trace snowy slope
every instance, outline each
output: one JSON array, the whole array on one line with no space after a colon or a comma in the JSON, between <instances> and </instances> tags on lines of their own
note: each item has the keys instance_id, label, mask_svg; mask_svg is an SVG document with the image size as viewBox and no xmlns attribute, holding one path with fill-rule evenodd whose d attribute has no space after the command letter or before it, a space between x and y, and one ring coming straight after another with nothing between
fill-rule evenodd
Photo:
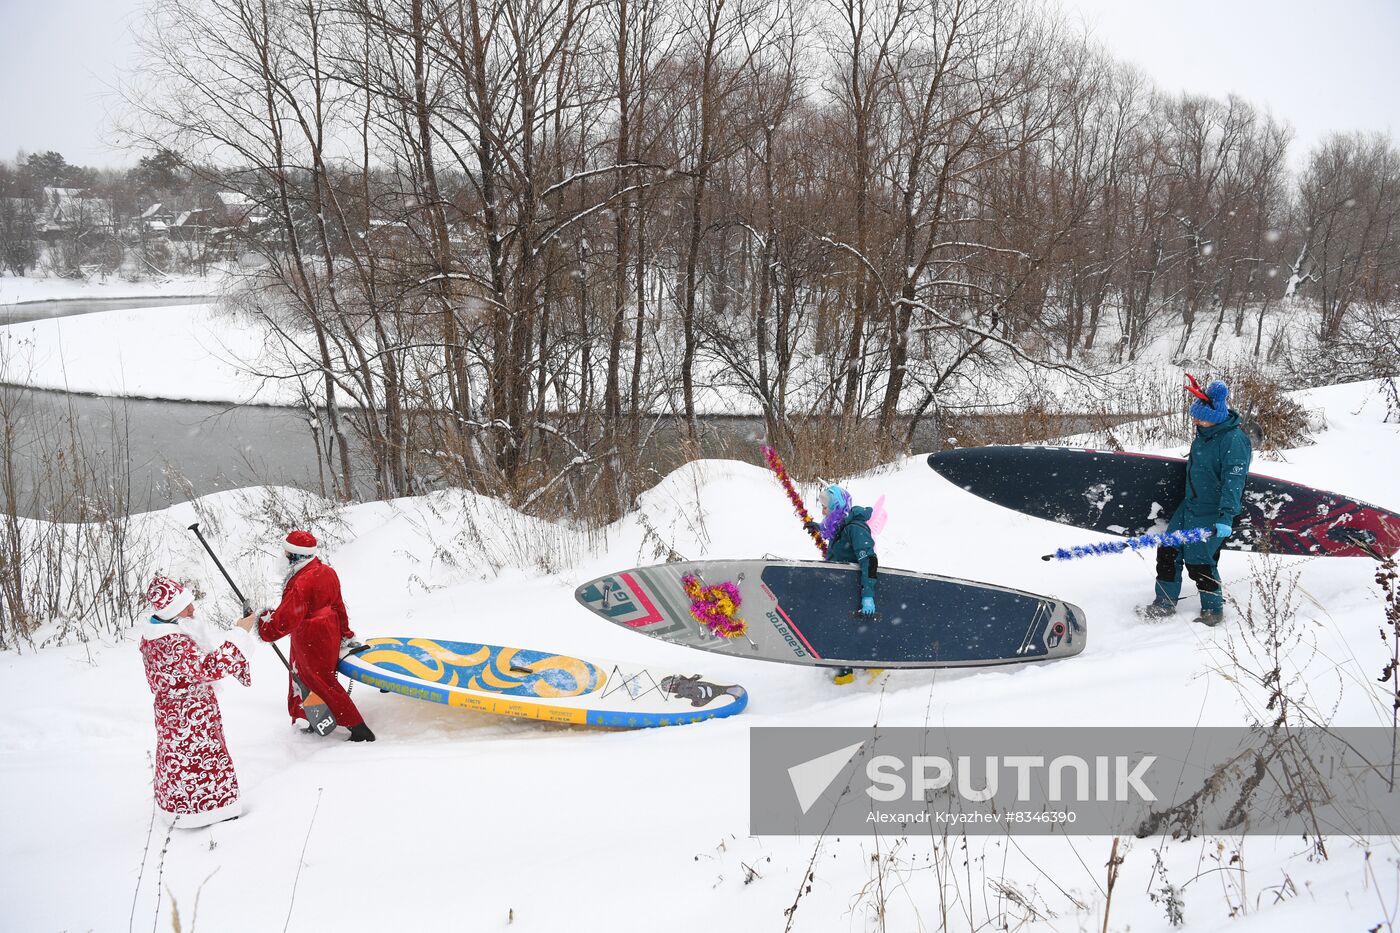
<instances>
[{"instance_id":1,"label":"snowy slope","mask_svg":"<svg viewBox=\"0 0 1400 933\"><path fill-rule=\"evenodd\" d=\"M220 687L225 723L249 812L237 822L173 836L149 836L151 714L134 637L0 656L0 865L0 926L9 931L170 926L173 897L187 930L198 898L198 931L279 929L782 930L810 863L814 876L791 921L796 931L894 929L940 930L973 930L1019 897L1037 911L1027 930L1100 930L1109 839L1093 837L952 840L952 852L924 837L793 839L748 836L748 728L761 725L1238 724L1256 697L1211 672L1239 622L1210 631L1184 621L1146 627L1131 610L1151 595L1151 563L1133 556L1052 566L1036 558L1056 546L1085 540L1085 533L1007 512L961 492L913 458L848 482L858 501L884 494L891 519L880 541L882 564L971 577L1067 598L1087 610L1090 640L1083 656L1052 664L951 672L904 672L838 688L820 671L694 653L603 624L573 603L572 587L605 571L652 561L667 547L688 558L814 554L772 478L756 466L709 460L682 468L642 497L637 511L598 536L518 516L495 501L452 494L349 507L322 525L359 635L424 635L598 654L696 670L748 686L752 703L742 717L682 728L608 733L467 713L358 688L352 693L380 738L368 747L299 734L285 720L285 675L269 649L253 657L254 687ZM1393 917L1400 881L1394 840L1373 840L1371 850L1333 839L1330 861L1312 862L1298 839L1251 838L1165 845L1164 862L1183 895L1188 930L1364 930ZM1373 675L1383 662L1369 561L1293 560L1320 652L1297 659L1322 705L1346 725L1389 721ZM1399 507L1400 426L1382 424L1384 405L1369 384L1306 392L1329 425L1316 445L1255 469ZM141 534L167 533L165 567L205 589L204 616L228 619L235 606L183 527L198 516L239 577L266 599L276 578L274 531L241 514L267 513L259 490L226 493L136 519ZM1132 841L1114 896L1109 930L1169 930L1162 906L1149 900L1157 840ZM1227 590L1246 597L1252 561L1229 553L1223 567ZM1248 874L1210 869L1239 850ZM282 494L300 508L323 508L308 495Z\"/></svg>"}]
</instances>

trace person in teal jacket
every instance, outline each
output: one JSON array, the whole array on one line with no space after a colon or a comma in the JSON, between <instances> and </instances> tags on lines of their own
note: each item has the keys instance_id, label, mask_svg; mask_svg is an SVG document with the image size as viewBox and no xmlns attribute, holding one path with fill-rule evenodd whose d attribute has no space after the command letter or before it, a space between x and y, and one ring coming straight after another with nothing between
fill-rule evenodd
<instances>
[{"instance_id":1,"label":"person in teal jacket","mask_svg":"<svg viewBox=\"0 0 1400 933\"><path fill-rule=\"evenodd\" d=\"M854 505L849 492L836 484L823 488L821 499L824 517L822 523L808 522L805 526L809 532L819 532L827 544L825 560L858 564L860 571L860 590L859 615L873 618L876 612L874 596L878 569L878 564L873 535L868 524L872 516L872 509ZM836 683L849 683L853 676L851 668L839 668L835 675Z\"/></svg>"},{"instance_id":2,"label":"person in teal jacket","mask_svg":"<svg viewBox=\"0 0 1400 933\"><path fill-rule=\"evenodd\" d=\"M1168 523L1169 532L1203 527L1212 531L1210 539L1188 543L1180 548L1158 548L1155 599L1142 610L1148 617L1165 618L1175 614L1181 590L1183 566L1200 593L1201 612L1194 621L1213 626L1223 621L1223 600L1218 564L1219 555L1242 507L1242 497L1252 457L1252 446L1238 413L1228 406L1229 388L1223 381L1215 380L1194 401L1189 411L1197 431L1188 456L1185 496Z\"/></svg>"}]
</instances>

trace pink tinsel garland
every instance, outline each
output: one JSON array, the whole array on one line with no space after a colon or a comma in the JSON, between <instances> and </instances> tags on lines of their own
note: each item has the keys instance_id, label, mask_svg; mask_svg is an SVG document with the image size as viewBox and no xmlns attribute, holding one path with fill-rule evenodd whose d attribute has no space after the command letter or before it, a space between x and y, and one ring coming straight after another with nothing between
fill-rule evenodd
<instances>
[{"instance_id":1,"label":"pink tinsel garland","mask_svg":"<svg viewBox=\"0 0 1400 933\"><path fill-rule=\"evenodd\" d=\"M706 587L701 579L688 573L682 577L683 588L691 600L690 611L694 618L717 636L727 638L742 637L747 631L747 623L736 614L741 601L738 588L732 583L726 581L714 586Z\"/></svg>"}]
</instances>

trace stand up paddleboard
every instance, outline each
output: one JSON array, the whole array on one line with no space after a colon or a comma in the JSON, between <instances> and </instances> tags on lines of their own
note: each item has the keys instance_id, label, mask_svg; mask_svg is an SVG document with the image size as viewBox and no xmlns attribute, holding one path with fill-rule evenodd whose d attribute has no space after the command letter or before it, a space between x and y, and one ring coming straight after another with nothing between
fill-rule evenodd
<instances>
[{"instance_id":1,"label":"stand up paddleboard","mask_svg":"<svg viewBox=\"0 0 1400 933\"><path fill-rule=\"evenodd\" d=\"M1107 534L1133 536L1162 531L1185 493L1186 460L1152 455L1040 446L992 446L952 450L929 455L929 466L954 485L995 504L1042 519ZM1243 495L1243 509L1224 548L1287 555L1372 556L1393 554L1400 545L1400 515L1346 496L1250 472Z\"/></svg>"},{"instance_id":2,"label":"stand up paddleboard","mask_svg":"<svg viewBox=\"0 0 1400 933\"><path fill-rule=\"evenodd\" d=\"M597 615L633 631L676 644L732 656L814 666L908 668L932 668L1003 664L1063 658L1083 651L1086 639L1083 610L1067 603L1035 594L957 579L880 567L876 588L877 618L860 617L851 611L859 604L859 569L854 565L821 562L744 560L739 561L681 562L618 572L586 583L575 591L578 601ZM745 631L732 637L720 636L698 616L686 587L686 577L695 578L711 595L729 583L738 597L732 616L743 621Z\"/></svg>"},{"instance_id":3,"label":"stand up paddleboard","mask_svg":"<svg viewBox=\"0 0 1400 933\"><path fill-rule=\"evenodd\" d=\"M339 671L358 682L416 699L500 715L582 725L639 728L685 724L739 714L747 705L747 693L741 686L716 684L697 674L663 672L641 665L597 659L584 659L542 651L422 638L370 638L363 649L340 660Z\"/></svg>"}]
</instances>

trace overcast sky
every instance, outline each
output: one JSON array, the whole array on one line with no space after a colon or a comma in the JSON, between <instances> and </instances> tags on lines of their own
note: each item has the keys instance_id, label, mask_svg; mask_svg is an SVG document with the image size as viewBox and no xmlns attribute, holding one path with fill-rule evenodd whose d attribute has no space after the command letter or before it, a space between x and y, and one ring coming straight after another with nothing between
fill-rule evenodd
<instances>
[{"instance_id":1,"label":"overcast sky","mask_svg":"<svg viewBox=\"0 0 1400 933\"><path fill-rule=\"evenodd\" d=\"M1056 0L1071 19L1089 26L1095 38L1123 59L1137 63L1164 88L1224 95L1233 91L1292 123L1298 133L1292 156L1296 165L1309 145L1333 129L1383 130L1400 137L1400 0ZM97 165L133 163L136 156L114 150L109 118L111 89L120 70L132 66L133 47L129 34L147 0L0 0L0 158L11 159L17 150L59 150L73 163Z\"/></svg>"}]
</instances>

